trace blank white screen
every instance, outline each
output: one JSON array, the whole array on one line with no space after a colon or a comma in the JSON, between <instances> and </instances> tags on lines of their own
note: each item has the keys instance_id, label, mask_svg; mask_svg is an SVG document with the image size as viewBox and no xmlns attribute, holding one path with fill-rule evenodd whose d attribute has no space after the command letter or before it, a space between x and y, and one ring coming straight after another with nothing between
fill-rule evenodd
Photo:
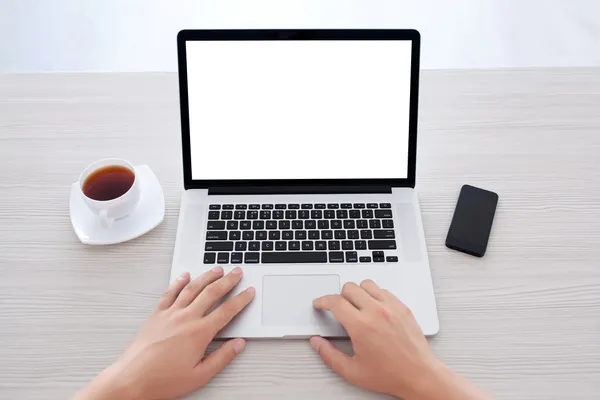
<instances>
[{"instance_id":1,"label":"blank white screen","mask_svg":"<svg viewBox=\"0 0 600 400\"><path fill-rule=\"evenodd\" d=\"M225 179L316 179L407 178L408 158L411 52L411 41L191 41L186 43L192 180Z\"/></svg>"}]
</instances>

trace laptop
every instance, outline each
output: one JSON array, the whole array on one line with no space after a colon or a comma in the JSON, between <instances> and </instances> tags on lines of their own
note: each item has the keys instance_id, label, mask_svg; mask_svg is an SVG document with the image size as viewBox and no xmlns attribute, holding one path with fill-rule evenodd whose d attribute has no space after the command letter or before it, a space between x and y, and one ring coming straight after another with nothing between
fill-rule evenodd
<instances>
[{"instance_id":1,"label":"laptop","mask_svg":"<svg viewBox=\"0 0 600 400\"><path fill-rule=\"evenodd\" d=\"M313 309L312 299L328 294L340 293L344 283L371 279L401 299L412 311L426 336L438 333L439 325L418 199L415 187L420 36L415 30L183 30L177 37L181 115L184 186L170 281L187 270L194 277L220 264L226 272L239 265L244 269L243 279L230 296L254 285L257 294L253 302L218 336L223 337L271 338L296 338L312 336L343 337L348 335L329 313Z\"/></svg>"}]
</instances>

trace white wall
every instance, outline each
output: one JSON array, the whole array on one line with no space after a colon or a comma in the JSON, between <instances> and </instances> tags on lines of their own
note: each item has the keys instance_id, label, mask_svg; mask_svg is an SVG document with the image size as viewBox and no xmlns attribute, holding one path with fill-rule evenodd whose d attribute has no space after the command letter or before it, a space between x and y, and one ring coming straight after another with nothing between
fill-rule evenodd
<instances>
[{"instance_id":1,"label":"white wall","mask_svg":"<svg viewBox=\"0 0 600 400\"><path fill-rule=\"evenodd\" d=\"M482 68L548 66L600 66L600 0L378 0L187 0L0 0L0 71L176 71L175 36L182 28L418 28L423 36L422 68Z\"/></svg>"}]
</instances>

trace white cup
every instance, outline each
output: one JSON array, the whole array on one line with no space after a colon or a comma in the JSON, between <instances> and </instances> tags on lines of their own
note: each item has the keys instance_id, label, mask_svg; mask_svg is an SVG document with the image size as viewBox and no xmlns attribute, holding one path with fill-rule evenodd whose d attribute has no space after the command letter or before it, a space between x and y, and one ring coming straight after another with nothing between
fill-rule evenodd
<instances>
[{"instance_id":1,"label":"white cup","mask_svg":"<svg viewBox=\"0 0 600 400\"><path fill-rule=\"evenodd\" d=\"M81 174L79 180L79 190L88 208L99 216L102 226L106 228L110 228L116 219L125 217L133 211L138 203L140 198L140 187L138 178L135 174L135 170L132 164L122 159L112 158L97 161L89 165ZM87 178L97 170L109 166L121 166L130 170L134 175L134 182L127 192L119 197L109 200L95 200L85 195L83 191L83 186Z\"/></svg>"}]
</instances>

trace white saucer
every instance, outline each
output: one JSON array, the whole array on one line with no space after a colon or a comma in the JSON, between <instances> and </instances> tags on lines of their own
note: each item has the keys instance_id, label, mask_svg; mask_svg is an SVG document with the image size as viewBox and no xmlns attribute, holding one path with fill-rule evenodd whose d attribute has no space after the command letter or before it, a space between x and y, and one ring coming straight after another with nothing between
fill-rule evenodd
<instances>
[{"instance_id":1,"label":"white saucer","mask_svg":"<svg viewBox=\"0 0 600 400\"><path fill-rule=\"evenodd\" d=\"M92 245L106 245L124 242L138 237L152 230L163 221L165 212L165 203L163 193L157 178L147 165L135 166L136 177L140 183L141 195L140 200L133 212L124 218L116 220L111 228L102 227L98 215L92 212L85 203L79 188L79 183L74 183L71 188L69 209L72 225L77 236L82 243Z\"/></svg>"}]
</instances>

